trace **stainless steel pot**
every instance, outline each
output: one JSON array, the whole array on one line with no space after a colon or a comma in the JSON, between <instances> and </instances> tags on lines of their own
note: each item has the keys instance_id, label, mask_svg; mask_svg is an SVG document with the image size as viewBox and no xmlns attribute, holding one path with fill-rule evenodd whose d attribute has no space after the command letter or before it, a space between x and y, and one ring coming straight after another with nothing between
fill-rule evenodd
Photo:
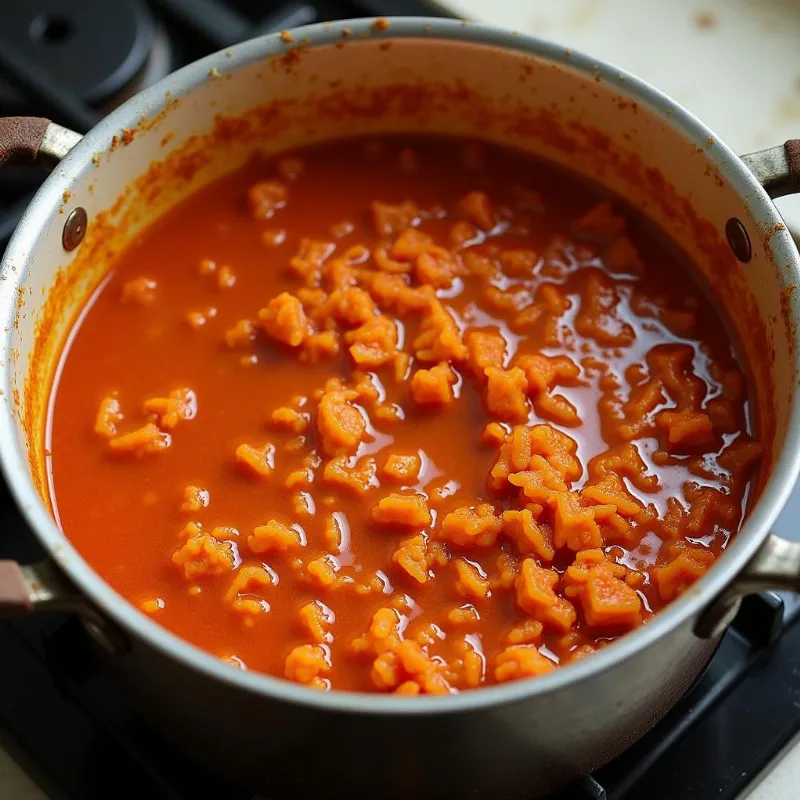
<instances>
[{"instance_id":1,"label":"stainless steel pot","mask_svg":"<svg viewBox=\"0 0 800 800\"><path fill-rule=\"evenodd\" d=\"M740 159L696 118L649 85L608 64L530 37L458 21L397 19L329 23L247 42L188 66L129 101L83 138L45 122L0 121L0 158L58 163L24 216L4 257L0 287L0 314L4 327L0 389L0 456L7 481L30 525L52 558L44 565L0 564L0 608L6 613L65 607L82 613L116 680L159 729L214 770L293 796L507 797L539 795L611 759L656 722L696 678L744 594L766 588L800 589L800 547L768 533L796 478L800 461L800 404L797 397L800 258L770 196L800 190L800 154L797 142ZM387 130L471 134L536 153L600 182L638 207L691 256L734 322L753 378L762 438L772 446L753 506L740 533L710 572L652 622L590 658L540 678L444 698L406 698L348 693L322 694L264 675L238 671L170 634L117 595L76 552L53 519L47 499L45 421L48 390L63 339L115 250L164 209L211 178L239 166L255 148L274 150L328 137Z\"/></svg>"}]
</instances>

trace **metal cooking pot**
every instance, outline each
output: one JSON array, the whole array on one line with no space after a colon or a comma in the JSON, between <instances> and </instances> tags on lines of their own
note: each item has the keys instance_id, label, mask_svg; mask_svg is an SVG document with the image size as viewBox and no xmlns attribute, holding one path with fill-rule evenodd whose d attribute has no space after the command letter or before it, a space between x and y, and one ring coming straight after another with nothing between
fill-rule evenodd
<instances>
[{"instance_id":1,"label":"metal cooking pot","mask_svg":"<svg viewBox=\"0 0 800 800\"><path fill-rule=\"evenodd\" d=\"M740 158L692 115L652 87L612 66L532 37L458 21L407 18L322 24L249 41L184 68L115 110L84 138L41 120L0 120L0 160L49 162L54 170L33 200L5 253L0 284L0 315L4 328L0 373L0 454L5 475L24 516L52 558L40 565L0 564L0 609L6 613L68 607L83 615L109 670L141 711L161 732L213 769L278 796L491 797L538 796L613 758L650 728L697 677L744 594L768 588L800 589L800 547L768 532L794 484L800 460L800 403L797 396L800 257L770 197L800 190L800 148L797 142ZM48 394L61 346L81 306L96 286L115 251L166 208L204 183L242 164L255 148L270 151L355 132L417 131L473 135L538 154L591 178L629 200L690 255L737 329L754 388L760 436L769 449L752 507L740 532L708 574L652 621L601 652L543 677L451 696L406 698L339 692L321 693L266 675L239 671L174 636L124 600L95 573L58 528L47 497L45 424Z\"/></svg>"}]
</instances>

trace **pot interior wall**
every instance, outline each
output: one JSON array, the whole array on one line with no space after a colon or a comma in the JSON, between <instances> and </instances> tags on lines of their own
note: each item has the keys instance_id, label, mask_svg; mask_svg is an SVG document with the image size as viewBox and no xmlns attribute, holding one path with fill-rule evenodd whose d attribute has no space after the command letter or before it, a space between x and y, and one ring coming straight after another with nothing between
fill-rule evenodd
<instances>
[{"instance_id":1,"label":"pot interior wall","mask_svg":"<svg viewBox=\"0 0 800 800\"><path fill-rule=\"evenodd\" d=\"M40 231L40 240L25 263L6 265L23 279L13 337L12 389L18 399L20 442L28 449L33 478L43 496L47 496L44 430L49 389L62 345L82 305L97 287L115 254L140 230L173 203L212 178L241 166L254 151L272 152L326 138L383 131L412 131L472 135L536 153L604 184L644 213L691 257L727 309L755 377L762 439L781 442L787 429L794 382L794 369L774 369L774 364L793 364L792 331L784 321L785 276L773 265L764 218L756 218L725 179L723 150L713 140L679 131L676 118L637 97L628 83L577 69L567 52L559 63L523 52L424 37L398 40L342 40L341 45L294 49L275 40L270 46L284 54L264 59L264 45L247 44L253 56L249 64L231 71L232 58L220 53L211 67L184 73L188 87L173 96L150 92L118 112L114 120L127 120L119 129L97 131L63 163L23 225ZM61 230L67 214L78 205L89 212L89 235L72 257L62 250ZM733 258L722 233L729 217L742 219L753 243L753 260L744 267Z\"/></svg>"}]
</instances>

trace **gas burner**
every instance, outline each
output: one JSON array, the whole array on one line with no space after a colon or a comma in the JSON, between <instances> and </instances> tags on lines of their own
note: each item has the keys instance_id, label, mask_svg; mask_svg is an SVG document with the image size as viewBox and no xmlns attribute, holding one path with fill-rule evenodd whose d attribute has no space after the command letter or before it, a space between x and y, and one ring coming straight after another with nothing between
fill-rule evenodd
<instances>
[{"instance_id":1,"label":"gas burner","mask_svg":"<svg viewBox=\"0 0 800 800\"><path fill-rule=\"evenodd\" d=\"M154 20L151 9L141 0L4 0L0 30L0 45L17 65L26 69L31 66L48 81L57 81L59 85L100 114L104 114L146 86L157 81L174 68L170 42L162 24ZM19 85L14 75L0 81L0 109L5 113L31 112L30 86Z\"/></svg>"},{"instance_id":2,"label":"gas burner","mask_svg":"<svg viewBox=\"0 0 800 800\"><path fill-rule=\"evenodd\" d=\"M136 73L119 91L114 93L106 102L95 106L100 114L105 114L142 90L155 83L175 69L172 46L165 27L161 22L156 20L153 24L150 50L141 68Z\"/></svg>"}]
</instances>

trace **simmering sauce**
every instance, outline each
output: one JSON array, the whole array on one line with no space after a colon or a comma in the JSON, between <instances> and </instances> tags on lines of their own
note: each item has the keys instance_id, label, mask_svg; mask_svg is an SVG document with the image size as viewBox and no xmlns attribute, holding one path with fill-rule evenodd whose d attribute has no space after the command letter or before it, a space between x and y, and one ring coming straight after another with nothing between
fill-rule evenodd
<instances>
[{"instance_id":1,"label":"simmering sauce","mask_svg":"<svg viewBox=\"0 0 800 800\"><path fill-rule=\"evenodd\" d=\"M252 164L196 193L143 233L114 264L82 314L62 359L48 432L54 505L62 529L103 578L154 620L239 668L268 672L320 689L446 693L545 673L592 653L648 620L707 571L740 526L751 474L762 452L749 429L746 381L722 318L689 273L682 258L627 207L566 173L519 154L467 141L386 138L335 143Z\"/></svg>"}]
</instances>

